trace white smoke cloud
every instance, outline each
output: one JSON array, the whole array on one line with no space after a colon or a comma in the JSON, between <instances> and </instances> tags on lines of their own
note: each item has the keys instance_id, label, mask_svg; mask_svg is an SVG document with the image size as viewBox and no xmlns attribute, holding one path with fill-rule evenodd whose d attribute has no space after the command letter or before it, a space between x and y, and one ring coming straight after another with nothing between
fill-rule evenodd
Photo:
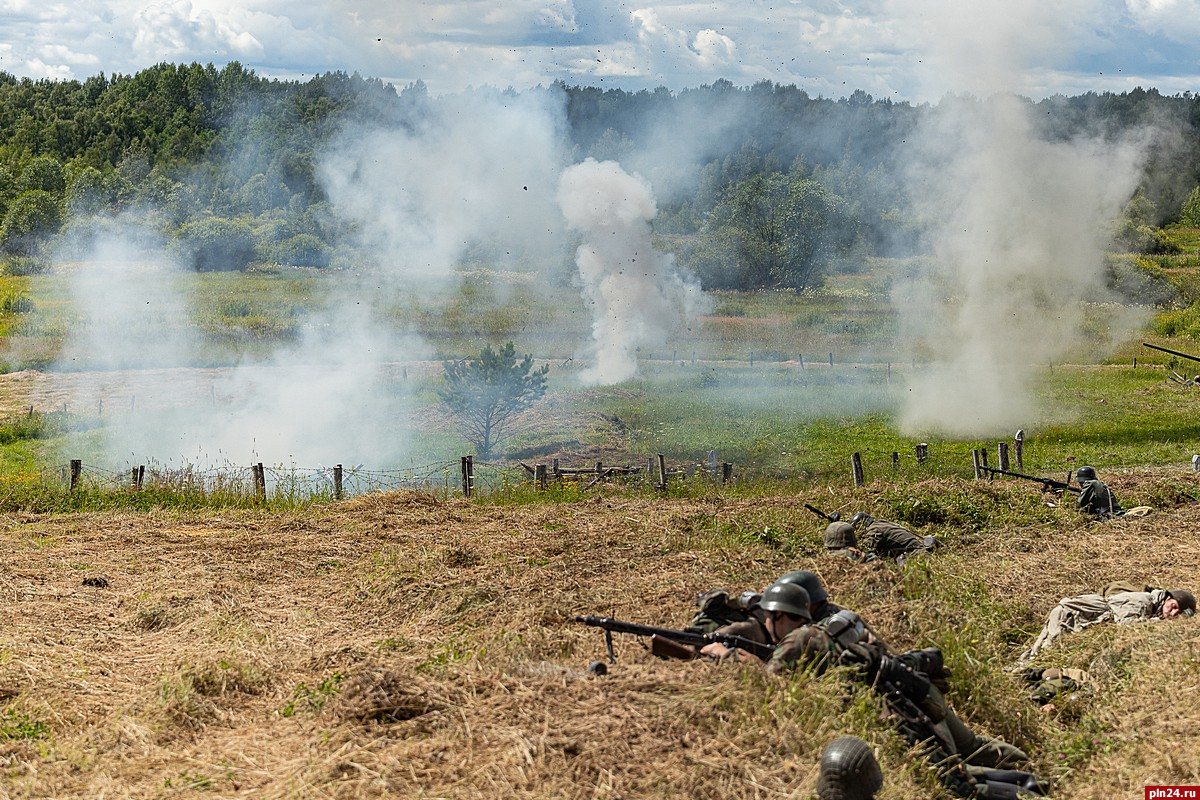
<instances>
[{"instance_id":1,"label":"white smoke cloud","mask_svg":"<svg viewBox=\"0 0 1200 800\"><path fill-rule=\"evenodd\" d=\"M1082 300L1105 298L1103 252L1114 220L1135 189L1146 149L1145 142L1044 141L1032 130L1028 104L1011 95L999 95L987 101L948 99L935 110L914 149L913 194L932 226L933 266L914 281L896 285L894 295L907 334L915 337L921 350L934 356L935 366L917 376L899 421L908 432L988 433L1026 424L1035 405L1028 386L1034 374L1081 342Z\"/></svg>"},{"instance_id":2,"label":"white smoke cloud","mask_svg":"<svg viewBox=\"0 0 1200 800\"><path fill-rule=\"evenodd\" d=\"M481 92L444 99L438 103L439 115L415 130L376 127L350 133L325 155L321 165L321 178L338 214L357 226L364 250L374 254L382 277L389 280L403 279L421 291L436 291L452 280L457 259L472 246L483 242L498 255L521 253L543 254L561 244L561 224L554 197L558 174L564 164L562 96L549 92L514 94Z\"/></svg>"},{"instance_id":3,"label":"white smoke cloud","mask_svg":"<svg viewBox=\"0 0 1200 800\"><path fill-rule=\"evenodd\" d=\"M637 375L637 353L640 346L661 343L667 334L699 313L704 301L699 285L685 280L675 269L672 256L654 251L649 223L658 212L650 185L639 176L626 173L617 162L588 159L563 171L557 195L568 224L584 233L584 242L577 250L576 259L585 297L593 317L590 365L581 375L582 382L593 385L619 383Z\"/></svg>"}]
</instances>

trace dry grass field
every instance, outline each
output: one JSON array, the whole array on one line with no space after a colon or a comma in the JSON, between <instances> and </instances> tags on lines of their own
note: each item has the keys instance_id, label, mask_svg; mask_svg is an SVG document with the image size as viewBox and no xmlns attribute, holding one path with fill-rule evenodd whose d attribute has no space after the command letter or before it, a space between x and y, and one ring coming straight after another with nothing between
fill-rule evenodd
<instances>
[{"instance_id":1,"label":"dry grass field","mask_svg":"<svg viewBox=\"0 0 1200 800\"><path fill-rule=\"evenodd\" d=\"M786 569L813 568L823 575L834 599L859 611L896 647L941 645L956 673L950 700L971 726L1024 746L1061 800L1141 798L1145 784L1200 785L1200 751L1193 745L1200 722L1200 619L1089 629L1053 653L1062 665L1089 668L1094 683L1045 713L1028 700L1019 678L1005 671L1058 599L1122 577L1170 587L1198 587L1200 504L1160 509L1148 517L1096 524L1060 508L1043 524L982 529L932 528L947 544L923 563L854 565L819 554L820 527L796 495L740 500L715 492L706 499L635 499L614 493L571 504L502 507L405 493L371 495L294 512L237 511L8 515L0 518L0 798L224 798L811 798L820 748L839 734L859 734L875 745L885 772L884 800L949 797L881 717L878 699L836 674L774 679L749 666L655 660L637 638L617 636L617 661L602 678L585 669L605 654L602 632L572 622L575 614L601 614L654 625L683 626L696 593L709 588L761 588ZM1036 486L947 481L920 491L983 492L997 509L1024 502ZM829 490L818 503L871 509L880 488ZM1146 472L1107 476L1120 496L1143 492L1167 476Z\"/></svg>"}]
</instances>

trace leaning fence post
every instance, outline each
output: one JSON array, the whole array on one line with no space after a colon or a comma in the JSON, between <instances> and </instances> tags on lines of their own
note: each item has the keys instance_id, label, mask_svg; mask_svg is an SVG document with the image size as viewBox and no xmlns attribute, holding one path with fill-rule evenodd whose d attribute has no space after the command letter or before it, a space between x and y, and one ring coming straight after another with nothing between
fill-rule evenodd
<instances>
[{"instance_id":1,"label":"leaning fence post","mask_svg":"<svg viewBox=\"0 0 1200 800\"><path fill-rule=\"evenodd\" d=\"M971 451L974 470L974 476L975 480L979 480L981 476L980 459L979 451L976 448Z\"/></svg>"},{"instance_id":2,"label":"leaning fence post","mask_svg":"<svg viewBox=\"0 0 1200 800\"><path fill-rule=\"evenodd\" d=\"M1014 438L1015 446L1015 459L1018 472L1023 469L1023 444L1025 436L1023 429L1018 429L1015 434Z\"/></svg>"},{"instance_id":3,"label":"leaning fence post","mask_svg":"<svg viewBox=\"0 0 1200 800\"><path fill-rule=\"evenodd\" d=\"M336 464L333 469L334 497L337 501L343 499L343 466L340 464Z\"/></svg>"},{"instance_id":4,"label":"leaning fence post","mask_svg":"<svg viewBox=\"0 0 1200 800\"><path fill-rule=\"evenodd\" d=\"M665 462L665 456L662 454L657 454L657 459L659 474L660 476L659 487L664 493L667 489L667 474Z\"/></svg>"},{"instance_id":5,"label":"leaning fence post","mask_svg":"<svg viewBox=\"0 0 1200 800\"><path fill-rule=\"evenodd\" d=\"M852 475L853 485L856 487L862 486L864 482L863 469L861 455L858 451L852 454Z\"/></svg>"},{"instance_id":6,"label":"leaning fence post","mask_svg":"<svg viewBox=\"0 0 1200 800\"><path fill-rule=\"evenodd\" d=\"M1009 452L1007 442L998 442L998 450L999 468L1002 470L1009 471Z\"/></svg>"},{"instance_id":7,"label":"leaning fence post","mask_svg":"<svg viewBox=\"0 0 1200 800\"><path fill-rule=\"evenodd\" d=\"M259 502L265 502L266 498L265 475L263 464L260 461L252 466L252 470L256 497Z\"/></svg>"},{"instance_id":8,"label":"leaning fence post","mask_svg":"<svg viewBox=\"0 0 1200 800\"><path fill-rule=\"evenodd\" d=\"M79 482L81 474L81 460L77 459L72 459L70 462L70 478L69 487L71 491L75 491Z\"/></svg>"},{"instance_id":9,"label":"leaning fence post","mask_svg":"<svg viewBox=\"0 0 1200 800\"><path fill-rule=\"evenodd\" d=\"M137 490L141 491L143 488L144 477L145 471L145 465L141 465L137 468L136 485Z\"/></svg>"}]
</instances>

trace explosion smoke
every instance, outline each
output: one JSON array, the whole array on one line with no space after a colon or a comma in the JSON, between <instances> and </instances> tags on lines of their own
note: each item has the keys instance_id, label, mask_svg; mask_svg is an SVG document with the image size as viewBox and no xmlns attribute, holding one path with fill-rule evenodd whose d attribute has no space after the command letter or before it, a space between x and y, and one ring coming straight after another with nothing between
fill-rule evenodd
<instances>
[{"instance_id":1,"label":"explosion smoke","mask_svg":"<svg viewBox=\"0 0 1200 800\"><path fill-rule=\"evenodd\" d=\"M894 285L893 298L901 318L902 333L914 338L921 358L932 355L934 367L917 374L899 418L908 433L938 432L959 435L991 433L1027 424L1033 404L1029 383L1035 372L1081 343L1082 302L1112 300L1105 288L1103 253L1115 220L1136 188L1148 141L1113 142L1089 137L1051 141L1040 136L1031 119L1032 104L1012 94L1034 61L1054 51L1035 45L1071 23L1072 16L1055 7L1024 2L1012 8L996 9L994 24L970 23L959 3L919 7L911 11L944 35L936 40L945 51L930 59L941 70L952 68L966 83L992 93L985 100L949 96L927 114L919 134L910 144L910 192L917 210L927 221L933 264L912 280ZM1112 339L1132 329L1134 313L1109 325Z\"/></svg>"},{"instance_id":2,"label":"explosion smoke","mask_svg":"<svg viewBox=\"0 0 1200 800\"><path fill-rule=\"evenodd\" d=\"M565 170L559 182L558 200L569 225L583 232L585 240L575 254L585 300L592 311L591 365L580 376L585 385L615 384L637 375L637 352L642 345L661 344L666 334L695 317L705 301L698 284L686 281L676 270L672 256L654 251L649 223L657 213L653 190L641 176L627 174L617 162L598 162L590 158Z\"/></svg>"}]
</instances>

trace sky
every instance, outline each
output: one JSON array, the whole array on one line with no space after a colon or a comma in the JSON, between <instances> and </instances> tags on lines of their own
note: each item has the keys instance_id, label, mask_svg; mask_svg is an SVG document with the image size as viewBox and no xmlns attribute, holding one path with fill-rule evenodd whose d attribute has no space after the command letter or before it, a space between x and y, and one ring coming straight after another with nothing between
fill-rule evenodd
<instances>
[{"instance_id":1,"label":"sky","mask_svg":"<svg viewBox=\"0 0 1200 800\"><path fill-rule=\"evenodd\" d=\"M70 3L53 0L0 0L0 71L35 79L82 79L99 74L132 74L159 63L240 63L262 77L301 81L327 71L355 72L403 87L420 80L436 95L476 86L523 89L560 80L572 85L679 90L723 79L744 87L762 80L798 86L811 94L835 98L862 89L877 99L931 103L948 94L1010 91L1036 99L1052 95L1154 88L1167 95L1200 89L1200 0L1005 0L987 4L949 0L721 0L711 2L623 0L376 0L361 2L286 0L146 0ZM991 61L1016 61L1020 70L988 70Z\"/></svg>"}]
</instances>

